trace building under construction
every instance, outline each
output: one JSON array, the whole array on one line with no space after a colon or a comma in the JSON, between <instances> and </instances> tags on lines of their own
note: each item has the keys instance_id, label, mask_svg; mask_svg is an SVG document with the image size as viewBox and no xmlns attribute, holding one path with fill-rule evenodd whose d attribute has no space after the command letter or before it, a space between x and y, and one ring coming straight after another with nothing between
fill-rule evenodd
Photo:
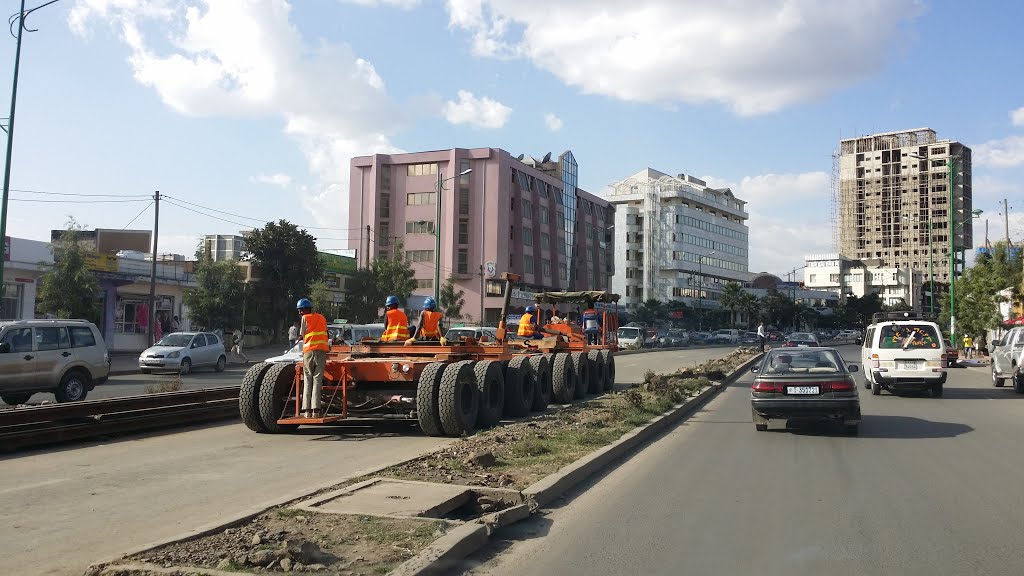
<instances>
[{"instance_id":1,"label":"building under construction","mask_svg":"<svg viewBox=\"0 0 1024 576\"><path fill-rule=\"evenodd\" d=\"M952 249L961 252L973 246L971 219L972 212L971 150L957 141L937 140L935 131L927 128L892 132L841 140L838 162L839 251L846 257L867 262L878 268L909 268L927 281L931 261L935 282L949 283L950 238L952 225ZM962 273L963 259L959 257L956 266L956 274Z\"/></svg>"}]
</instances>

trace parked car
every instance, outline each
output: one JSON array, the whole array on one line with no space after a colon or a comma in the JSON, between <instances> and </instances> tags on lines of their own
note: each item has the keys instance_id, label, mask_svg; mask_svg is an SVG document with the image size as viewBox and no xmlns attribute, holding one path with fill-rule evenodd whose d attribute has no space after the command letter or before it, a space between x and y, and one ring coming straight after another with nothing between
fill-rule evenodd
<instances>
[{"instance_id":1,"label":"parked car","mask_svg":"<svg viewBox=\"0 0 1024 576\"><path fill-rule=\"evenodd\" d=\"M958 366L958 357L959 353L957 348L952 345L951 341L948 338L943 340L946 350L946 368L953 368Z\"/></svg>"},{"instance_id":2,"label":"parked car","mask_svg":"<svg viewBox=\"0 0 1024 576\"><path fill-rule=\"evenodd\" d=\"M880 394L882 389L929 391L933 397L942 397L943 386L947 378L946 365L946 348L937 323L917 318L916 312L890 312L875 314L871 325L867 329L861 353L861 362L864 367L865 387L870 388L874 396Z\"/></svg>"},{"instance_id":3,"label":"parked car","mask_svg":"<svg viewBox=\"0 0 1024 576\"><path fill-rule=\"evenodd\" d=\"M491 341L496 340L497 334L495 328L470 326L464 326L449 329L444 336L447 341L458 341L468 337L473 338L479 341L485 337Z\"/></svg>"},{"instance_id":4,"label":"parked car","mask_svg":"<svg viewBox=\"0 0 1024 576\"><path fill-rule=\"evenodd\" d=\"M711 333L705 332L691 332L690 335L690 343L697 345L706 344L710 343L711 337L712 337Z\"/></svg>"},{"instance_id":5,"label":"parked car","mask_svg":"<svg viewBox=\"0 0 1024 576\"><path fill-rule=\"evenodd\" d=\"M154 371L173 371L188 375L195 368L211 367L219 373L225 369L227 362L224 342L215 333L199 332L177 332L166 335L153 346L142 352L139 357L139 368L145 375Z\"/></svg>"},{"instance_id":6,"label":"parked car","mask_svg":"<svg viewBox=\"0 0 1024 576\"><path fill-rule=\"evenodd\" d=\"M857 338L861 335L860 331L854 330L843 330L838 332L835 338L836 340L847 341L851 341Z\"/></svg>"},{"instance_id":7,"label":"parked car","mask_svg":"<svg viewBox=\"0 0 1024 576\"><path fill-rule=\"evenodd\" d=\"M378 340L383 334L386 326L382 323L374 323L372 324L354 324L336 325L340 330L340 341L337 336L332 335L332 342L341 344L354 345L365 339Z\"/></svg>"},{"instance_id":8,"label":"parked car","mask_svg":"<svg viewBox=\"0 0 1024 576\"><path fill-rule=\"evenodd\" d=\"M715 343L722 344L739 344L739 330L735 329L720 329L713 333L711 340Z\"/></svg>"},{"instance_id":9,"label":"parked car","mask_svg":"<svg viewBox=\"0 0 1024 576\"><path fill-rule=\"evenodd\" d=\"M643 328L632 326L626 326L618 328L617 335L617 340L620 348L627 349L638 349L643 347L645 340L645 332Z\"/></svg>"},{"instance_id":10,"label":"parked car","mask_svg":"<svg viewBox=\"0 0 1024 576\"><path fill-rule=\"evenodd\" d=\"M858 390L852 374L859 368L855 365L847 365L841 355L833 348L819 348L794 349L778 348L770 350L759 365L752 366L751 371L757 374L751 388L751 401L753 421L758 432L767 430L769 420L800 418L830 419L840 423L847 434L857 435L861 419L861 414Z\"/></svg>"},{"instance_id":11,"label":"parked car","mask_svg":"<svg viewBox=\"0 0 1024 576\"><path fill-rule=\"evenodd\" d=\"M1016 392L1024 394L1024 376L1015 376L1020 372L1017 370L1024 347L1024 326L1012 328L1000 338L991 342L991 348L990 352L991 362L992 381L994 386L999 387L1003 386L1007 378L1014 378L1013 385Z\"/></svg>"},{"instance_id":12,"label":"parked car","mask_svg":"<svg viewBox=\"0 0 1024 576\"><path fill-rule=\"evenodd\" d=\"M90 390L108 379L110 368L110 358L101 333L94 323L83 320L27 320L0 322L0 399L11 405L24 404L36 392L52 392L59 403L84 400Z\"/></svg>"},{"instance_id":13,"label":"parked car","mask_svg":"<svg viewBox=\"0 0 1024 576\"><path fill-rule=\"evenodd\" d=\"M745 331L741 333L739 343L745 345L751 345L758 344L760 340L756 332Z\"/></svg>"},{"instance_id":14,"label":"parked car","mask_svg":"<svg viewBox=\"0 0 1024 576\"><path fill-rule=\"evenodd\" d=\"M815 334L806 332L794 332L787 336L784 346L789 347L818 347L820 344Z\"/></svg>"},{"instance_id":15,"label":"parked car","mask_svg":"<svg viewBox=\"0 0 1024 576\"><path fill-rule=\"evenodd\" d=\"M689 334L684 330L680 329L669 329L664 335L659 338L659 345L662 347L677 347L689 345L690 338Z\"/></svg>"},{"instance_id":16,"label":"parked car","mask_svg":"<svg viewBox=\"0 0 1024 576\"><path fill-rule=\"evenodd\" d=\"M282 355L266 358L263 362L274 363L294 363L302 360L302 352L303 342L299 340L293 347L286 351Z\"/></svg>"}]
</instances>

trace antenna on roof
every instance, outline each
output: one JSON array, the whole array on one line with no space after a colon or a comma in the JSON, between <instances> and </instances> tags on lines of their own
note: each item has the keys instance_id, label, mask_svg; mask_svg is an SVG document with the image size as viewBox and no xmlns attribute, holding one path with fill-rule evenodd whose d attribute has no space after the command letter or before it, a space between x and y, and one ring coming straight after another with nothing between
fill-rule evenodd
<instances>
[{"instance_id":1,"label":"antenna on roof","mask_svg":"<svg viewBox=\"0 0 1024 576\"><path fill-rule=\"evenodd\" d=\"M550 162L552 153L550 152L548 152L543 158L542 163L546 163Z\"/></svg>"}]
</instances>

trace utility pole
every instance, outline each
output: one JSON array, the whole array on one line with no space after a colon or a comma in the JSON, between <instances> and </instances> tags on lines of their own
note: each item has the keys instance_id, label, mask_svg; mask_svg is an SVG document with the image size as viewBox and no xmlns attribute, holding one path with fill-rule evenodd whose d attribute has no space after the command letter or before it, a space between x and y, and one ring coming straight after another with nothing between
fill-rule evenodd
<instances>
[{"instance_id":1,"label":"utility pole","mask_svg":"<svg viewBox=\"0 0 1024 576\"><path fill-rule=\"evenodd\" d=\"M0 203L0 241L3 241L5 253L0 260L0 295L4 294L5 290L3 280L4 267L7 256L6 251L6 230L8 203L13 147L14 128L17 92L23 31L25 30L24 19L26 15L25 10L25 0L21 0L19 12L16 17L17 21L16 55L13 72L13 84L7 130L7 140L2 199Z\"/></svg>"},{"instance_id":2,"label":"utility pole","mask_svg":"<svg viewBox=\"0 0 1024 576\"><path fill-rule=\"evenodd\" d=\"M366 230L365 258L366 269L370 269L370 253L371 229L370 225L366 225Z\"/></svg>"},{"instance_id":3,"label":"utility pole","mask_svg":"<svg viewBox=\"0 0 1024 576\"><path fill-rule=\"evenodd\" d=\"M1008 220L1008 201L1004 197L1003 204L1004 211L1003 209L1005 232L1005 237L1008 247L1012 245L1010 242L1010 238Z\"/></svg>"},{"instance_id":4,"label":"utility pole","mask_svg":"<svg viewBox=\"0 0 1024 576\"><path fill-rule=\"evenodd\" d=\"M152 245L150 286L149 301L149 317L147 333L147 341L149 346L154 345L154 336L155 322L157 317L156 310L156 301L155 290L159 226L159 208L161 196L160 191L155 191L153 198L155 211Z\"/></svg>"}]
</instances>

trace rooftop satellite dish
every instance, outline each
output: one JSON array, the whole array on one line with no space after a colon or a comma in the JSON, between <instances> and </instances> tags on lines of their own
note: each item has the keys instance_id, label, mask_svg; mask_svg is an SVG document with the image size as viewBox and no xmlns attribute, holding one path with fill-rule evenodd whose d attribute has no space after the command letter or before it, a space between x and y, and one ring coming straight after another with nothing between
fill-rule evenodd
<instances>
[{"instance_id":1,"label":"rooftop satellite dish","mask_svg":"<svg viewBox=\"0 0 1024 576\"><path fill-rule=\"evenodd\" d=\"M551 152L548 152L543 158L542 163L547 163L551 161Z\"/></svg>"},{"instance_id":2,"label":"rooftop satellite dish","mask_svg":"<svg viewBox=\"0 0 1024 576\"><path fill-rule=\"evenodd\" d=\"M525 155L526 154L520 154L517 158L517 160L522 161L524 159Z\"/></svg>"}]
</instances>

